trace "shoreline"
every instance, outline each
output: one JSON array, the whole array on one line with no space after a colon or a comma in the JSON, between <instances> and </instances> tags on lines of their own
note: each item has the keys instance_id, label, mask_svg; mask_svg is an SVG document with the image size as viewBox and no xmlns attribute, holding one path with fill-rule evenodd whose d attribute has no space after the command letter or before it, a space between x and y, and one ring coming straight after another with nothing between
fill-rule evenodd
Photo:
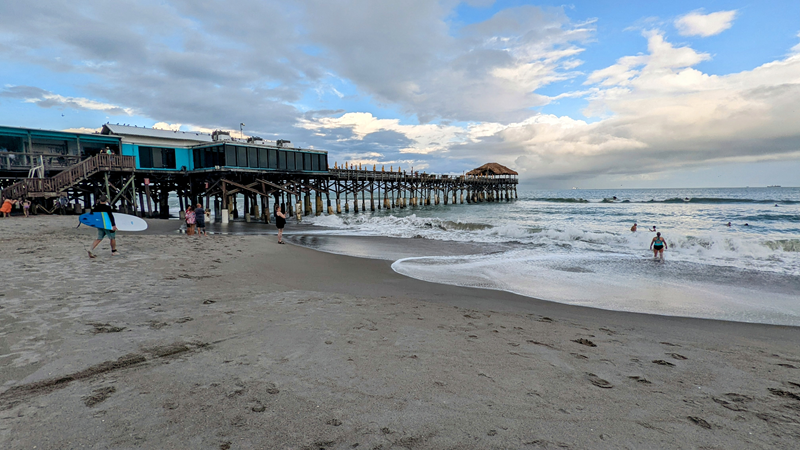
<instances>
[{"instance_id":1,"label":"shoreline","mask_svg":"<svg viewBox=\"0 0 800 450\"><path fill-rule=\"evenodd\" d=\"M97 260L86 259L83 248L93 237L90 229L68 227L71 218L31 218L27 227L17 227L21 220L0 220L0 245L7 267L0 312L0 441L4 448L122 447L161 448L353 448L408 448L544 448L565 445L571 448L671 447L758 448L790 447L800 435L800 328L620 312L550 302L508 293L419 281L394 272L389 261L336 255L293 245L280 246L268 235L212 235L206 239L177 233L142 235L126 233L117 238L122 257L112 259L104 242Z\"/></svg>"}]
</instances>

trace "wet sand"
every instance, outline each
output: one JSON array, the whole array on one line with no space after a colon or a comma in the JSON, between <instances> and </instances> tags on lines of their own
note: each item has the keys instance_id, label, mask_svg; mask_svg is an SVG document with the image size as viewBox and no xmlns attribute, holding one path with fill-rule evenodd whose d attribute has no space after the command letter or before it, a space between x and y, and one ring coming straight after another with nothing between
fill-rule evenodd
<instances>
[{"instance_id":1,"label":"wet sand","mask_svg":"<svg viewBox=\"0 0 800 450\"><path fill-rule=\"evenodd\" d=\"M76 217L0 218L1 289L0 308L0 448L210 448L369 448L716 448L721 449L794 448L800 436L800 328L630 314L545 302L501 292L433 284L402 277L391 270L391 262L322 253L294 245L278 245L270 235L216 235L205 238L174 233L178 221L151 221L151 234L121 234L118 239L121 256L112 258L106 241L93 261L85 255L95 230L75 227Z\"/></svg>"}]
</instances>

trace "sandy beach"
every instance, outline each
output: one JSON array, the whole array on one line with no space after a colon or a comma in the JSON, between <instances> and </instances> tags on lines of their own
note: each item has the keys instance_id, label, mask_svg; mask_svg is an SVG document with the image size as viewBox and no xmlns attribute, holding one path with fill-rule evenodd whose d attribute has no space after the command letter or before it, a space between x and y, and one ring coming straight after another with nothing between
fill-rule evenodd
<instances>
[{"instance_id":1,"label":"sandy beach","mask_svg":"<svg viewBox=\"0 0 800 450\"><path fill-rule=\"evenodd\" d=\"M800 437L800 328L623 313L551 303L502 292L426 283L393 273L390 261L334 255L292 245L278 245L273 235L213 235L206 238L178 234L178 221L151 221L150 234L119 233L120 257L112 257L105 241L94 260L85 254L96 230L76 226L76 216L0 219L0 449L142 448L149 449L429 449L472 448L656 449L669 448L742 449L797 448Z\"/></svg>"}]
</instances>

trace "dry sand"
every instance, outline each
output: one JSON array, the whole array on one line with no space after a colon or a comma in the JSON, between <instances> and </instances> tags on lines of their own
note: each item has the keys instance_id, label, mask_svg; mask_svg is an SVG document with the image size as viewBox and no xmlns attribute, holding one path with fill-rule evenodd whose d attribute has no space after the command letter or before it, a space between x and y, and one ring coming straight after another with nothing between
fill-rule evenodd
<instances>
[{"instance_id":1,"label":"dry sand","mask_svg":"<svg viewBox=\"0 0 800 450\"><path fill-rule=\"evenodd\" d=\"M389 262L339 256L276 243L273 236L210 236L122 234L118 241L122 256L112 257L105 241L96 260L85 257L95 230L75 227L76 217L0 218L0 274L0 449L123 448L234 449L245 448L370 449L513 448L699 448L716 449L797 448L800 436L800 329L796 328L620 313L550 303L499 292L432 284L409 279L392 272ZM154 231L175 229L177 222L152 221Z\"/></svg>"}]
</instances>

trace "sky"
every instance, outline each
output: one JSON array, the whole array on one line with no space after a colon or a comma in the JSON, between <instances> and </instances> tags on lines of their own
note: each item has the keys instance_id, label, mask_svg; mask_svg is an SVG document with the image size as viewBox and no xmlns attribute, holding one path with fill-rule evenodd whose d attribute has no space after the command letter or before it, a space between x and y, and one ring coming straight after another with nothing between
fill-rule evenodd
<instances>
[{"instance_id":1,"label":"sky","mask_svg":"<svg viewBox=\"0 0 800 450\"><path fill-rule=\"evenodd\" d=\"M95 132L106 122L191 131L230 130L267 139L286 139L299 146L329 151L329 164L344 162L397 169L457 174L493 161L519 171L521 184L549 189L590 188L729 187L800 184L800 1L598 1L386 0L254 0L250 1L184 0L38 0L34 2L0 2L0 126Z\"/></svg>"}]
</instances>

